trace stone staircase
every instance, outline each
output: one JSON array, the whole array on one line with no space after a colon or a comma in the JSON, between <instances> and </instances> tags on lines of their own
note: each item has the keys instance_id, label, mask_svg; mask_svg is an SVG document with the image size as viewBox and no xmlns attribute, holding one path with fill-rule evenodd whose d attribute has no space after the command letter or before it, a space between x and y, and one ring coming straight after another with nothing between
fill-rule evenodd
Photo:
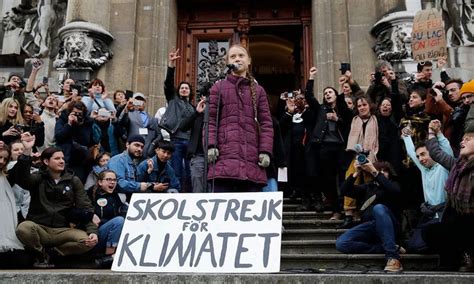
<instances>
[{"instance_id":1,"label":"stone staircase","mask_svg":"<svg viewBox=\"0 0 474 284\"><path fill-rule=\"evenodd\" d=\"M373 270L378 271L382 270L385 264L384 254L342 254L336 250L335 246L336 238L347 230L335 228L343 221L329 221L330 213L326 212L322 213L303 211L296 211L301 204L300 200L293 201L285 197L283 209L283 223L284 229L282 237L281 264L281 270L322 271L369 271ZM400 257L405 271L427 271L435 269L438 263L438 256L434 255L405 254Z\"/></svg>"}]
</instances>

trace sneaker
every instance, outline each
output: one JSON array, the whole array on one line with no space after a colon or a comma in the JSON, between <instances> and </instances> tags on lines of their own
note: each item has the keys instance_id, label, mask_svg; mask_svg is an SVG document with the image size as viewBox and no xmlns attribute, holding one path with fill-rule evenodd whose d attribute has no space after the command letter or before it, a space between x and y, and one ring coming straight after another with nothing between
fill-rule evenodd
<instances>
[{"instance_id":1,"label":"sneaker","mask_svg":"<svg viewBox=\"0 0 474 284\"><path fill-rule=\"evenodd\" d=\"M403 268L401 263L398 259L390 258L389 258L386 265L384 269L385 272L399 272L403 271Z\"/></svg>"}]
</instances>

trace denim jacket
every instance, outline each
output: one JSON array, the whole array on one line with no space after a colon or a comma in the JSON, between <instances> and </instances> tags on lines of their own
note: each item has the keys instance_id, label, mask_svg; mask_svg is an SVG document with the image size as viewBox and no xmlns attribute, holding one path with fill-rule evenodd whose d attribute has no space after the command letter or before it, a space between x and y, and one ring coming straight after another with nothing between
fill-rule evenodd
<instances>
[{"instance_id":1,"label":"denim jacket","mask_svg":"<svg viewBox=\"0 0 474 284\"><path fill-rule=\"evenodd\" d=\"M117 188L119 193L129 193L140 192L140 183L137 178L137 165L135 165L128 152L126 149L125 151L111 158L108 164L108 168L116 173L118 181L117 182Z\"/></svg>"},{"instance_id":2,"label":"denim jacket","mask_svg":"<svg viewBox=\"0 0 474 284\"><path fill-rule=\"evenodd\" d=\"M157 161L157 157L156 155L151 158L153 162L154 167L152 173L148 174L147 170L148 166L147 164L147 160L142 161L139 165L137 171L138 181L146 182L150 182L169 183L169 189L175 189L180 191L180 183L175 174L174 170L168 162L165 165L165 167L160 169Z\"/></svg>"}]
</instances>

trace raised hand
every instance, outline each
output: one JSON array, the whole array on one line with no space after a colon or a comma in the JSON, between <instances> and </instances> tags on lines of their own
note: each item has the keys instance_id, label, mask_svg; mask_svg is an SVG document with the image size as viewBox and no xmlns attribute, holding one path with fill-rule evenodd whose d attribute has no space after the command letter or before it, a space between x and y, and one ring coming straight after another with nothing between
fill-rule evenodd
<instances>
[{"instance_id":1,"label":"raised hand","mask_svg":"<svg viewBox=\"0 0 474 284\"><path fill-rule=\"evenodd\" d=\"M319 70L315 67L311 67L309 71L309 78L310 80L314 80L315 77L318 71Z\"/></svg>"},{"instance_id":2,"label":"raised hand","mask_svg":"<svg viewBox=\"0 0 474 284\"><path fill-rule=\"evenodd\" d=\"M174 50L176 51L171 51L168 56L168 66L174 68L176 65L176 61L179 57L180 59L179 50L179 49Z\"/></svg>"}]
</instances>

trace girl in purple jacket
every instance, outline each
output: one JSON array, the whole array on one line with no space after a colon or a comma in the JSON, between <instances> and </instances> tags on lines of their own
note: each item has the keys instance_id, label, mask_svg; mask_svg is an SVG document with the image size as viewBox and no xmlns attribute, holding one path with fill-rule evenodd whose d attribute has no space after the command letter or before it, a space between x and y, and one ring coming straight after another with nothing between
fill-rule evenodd
<instances>
[{"instance_id":1,"label":"girl in purple jacket","mask_svg":"<svg viewBox=\"0 0 474 284\"><path fill-rule=\"evenodd\" d=\"M217 82L211 89L209 99L209 128L208 159L209 163L208 178L215 192L238 192L261 191L262 187L266 185L267 179L265 169L270 163L270 158L272 154L273 136L273 126L267 96L264 89L258 84L249 72L249 67L251 60L248 50L244 47L239 45L234 45L229 48L227 62L231 68L231 73L223 80Z\"/></svg>"}]
</instances>

